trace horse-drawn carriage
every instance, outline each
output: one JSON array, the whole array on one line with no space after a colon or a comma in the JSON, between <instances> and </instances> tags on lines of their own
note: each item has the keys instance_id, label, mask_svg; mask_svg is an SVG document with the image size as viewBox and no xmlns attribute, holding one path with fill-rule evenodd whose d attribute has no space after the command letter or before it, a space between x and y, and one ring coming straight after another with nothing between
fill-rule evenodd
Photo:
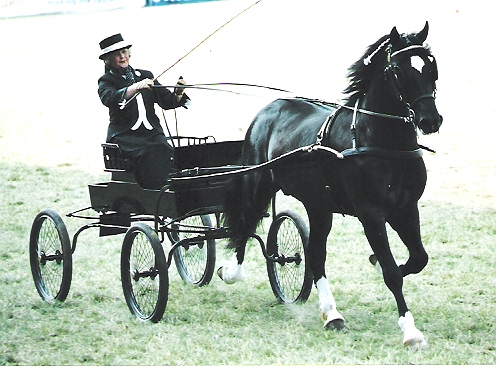
<instances>
[{"instance_id":1,"label":"horse-drawn carriage","mask_svg":"<svg viewBox=\"0 0 496 368\"><path fill-rule=\"evenodd\" d=\"M158 191L143 190L133 181L131 163L122 158L116 146L104 145L105 168L113 173L111 182L90 185L91 208L100 215L77 231L71 244L65 226L59 216L52 211L43 211L34 220L30 243L31 265L35 283L42 298L64 300L69 290L74 252L78 235L87 228L99 227L101 236L125 233L121 258L122 283L126 300L131 310L138 318L156 321L162 317L168 297L168 270L174 258L181 277L192 284L205 285L213 276L216 239L229 238L236 255L234 261L222 266L218 273L228 283L240 280L247 239L257 239L267 262L267 271L274 295L283 302L304 301L309 297L313 281L318 291L319 305L326 329L344 329L344 317L339 313L325 272L326 244L334 212L359 218L374 255L369 259L381 267L384 280L396 300L404 345L427 346L424 335L417 329L403 294L403 277L420 272L427 265L428 257L421 240L418 202L426 185L427 174L418 137L419 130L425 134L438 132L443 120L435 104L438 71L436 61L425 41L428 33L427 23L419 33L399 34L395 28L371 45L349 69L348 97L342 105L300 98L276 100L265 107L254 117L243 142L210 142L206 139L193 139L193 144L177 145L174 152L174 171L167 185ZM275 195L279 190L299 200L304 206L308 217L309 232L300 216L291 211L275 212ZM390 249L386 223L397 232L410 254L405 264L398 265ZM255 232L258 224L271 207L273 220L265 243ZM166 258L161 244L167 237L173 244ZM86 218L77 211L68 216Z\"/></svg>"},{"instance_id":2,"label":"horse-drawn carriage","mask_svg":"<svg viewBox=\"0 0 496 368\"><path fill-rule=\"evenodd\" d=\"M170 177L170 182L160 190L143 189L137 183L134 176L135 161L123 156L118 145L102 143L105 171L111 172L111 181L89 184L91 207L71 212L67 216L92 221L78 229L71 240L61 217L52 210L44 210L37 215L32 226L30 241L30 261L35 284L40 296L45 300L65 300L70 289L72 270L72 255L76 249L78 237L85 229L98 228L100 237L126 233L122 244L121 263L122 288L129 308L139 319L157 321L161 319L167 305L169 280L168 271L174 258L178 272L183 280L194 285L203 286L209 283L214 273L216 256L215 240L228 237L228 229L222 225L223 190L227 177L257 168L236 166L241 152L242 141L215 142L214 137L171 137L175 143L173 162L174 171ZM267 260L267 268L273 291L280 301L290 302L308 299L311 288L311 276L304 260L304 249L308 241L308 232L302 218L293 211L276 212L274 204L272 214L273 220L266 243L260 236L255 235ZM167 238L171 243L170 251L166 255L162 244ZM96 212L96 216L87 216L88 209Z\"/></svg>"}]
</instances>

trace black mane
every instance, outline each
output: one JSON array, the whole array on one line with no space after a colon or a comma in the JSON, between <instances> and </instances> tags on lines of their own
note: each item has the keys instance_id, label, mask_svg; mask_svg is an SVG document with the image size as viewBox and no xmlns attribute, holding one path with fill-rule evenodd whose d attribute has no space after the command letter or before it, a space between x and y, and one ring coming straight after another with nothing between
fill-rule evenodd
<instances>
[{"instance_id":1,"label":"black mane","mask_svg":"<svg viewBox=\"0 0 496 368\"><path fill-rule=\"evenodd\" d=\"M389 38L389 35L385 35L373 44L369 46L362 56L353 64L348 69L347 77L349 81L349 85L345 89L343 93L347 95L346 103L354 103L358 97L364 94L369 88L376 70L379 65L383 65L383 62L378 63L378 59L382 57L385 61L385 54L380 52L379 52L371 59L375 61L365 66L364 59L370 56L373 52L377 50L379 46ZM385 44L382 48L387 48Z\"/></svg>"},{"instance_id":2,"label":"black mane","mask_svg":"<svg viewBox=\"0 0 496 368\"><path fill-rule=\"evenodd\" d=\"M378 68L385 68L387 54L383 51L388 47L387 41L390 36L389 34L382 37L373 44L369 46L362 56L353 64L348 69L347 77L350 82L343 92L347 96L345 99L345 103L352 104L361 96L367 92L372 82L372 80ZM401 45L395 45L391 51L393 52L409 45L410 44L421 44L417 37L416 33L406 35L405 33L401 38L405 42ZM371 56L370 62L367 66L364 62L365 59ZM426 53L430 55L430 48L426 47Z\"/></svg>"}]
</instances>

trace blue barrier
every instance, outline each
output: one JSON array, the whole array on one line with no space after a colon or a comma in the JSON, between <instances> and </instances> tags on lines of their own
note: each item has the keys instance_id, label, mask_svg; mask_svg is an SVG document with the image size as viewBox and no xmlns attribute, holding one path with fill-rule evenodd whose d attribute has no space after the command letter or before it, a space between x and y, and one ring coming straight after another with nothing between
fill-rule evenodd
<instances>
[{"instance_id":1,"label":"blue barrier","mask_svg":"<svg viewBox=\"0 0 496 368\"><path fill-rule=\"evenodd\" d=\"M146 0L146 6L156 6L169 5L176 4L193 3L204 2L219 1L217 0Z\"/></svg>"}]
</instances>

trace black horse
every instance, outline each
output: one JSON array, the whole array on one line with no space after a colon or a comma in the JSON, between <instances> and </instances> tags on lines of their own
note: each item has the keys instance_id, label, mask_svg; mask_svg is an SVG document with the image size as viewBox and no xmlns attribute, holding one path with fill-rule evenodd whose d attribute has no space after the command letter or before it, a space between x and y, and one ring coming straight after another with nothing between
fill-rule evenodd
<instances>
[{"instance_id":1,"label":"black horse","mask_svg":"<svg viewBox=\"0 0 496 368\"><path fill-rule=\"evenodd\" d=\"M355 216L362 222L366 236L382 270L384 281L395 297L400 317L398 322L404 334L404 344L426 346L425 337L415 326L402 292L403 276L419 272L427 265L428 257L421 240L419 221L418 201L426 185L426 170L417 138L418 129L426 135L438 131L442 121L435 104L437 66L429 48L423 45L428 33L428 22L418 34L399 34L396 28L369 47L361 58L349 68L350 85L344 90L348 98L343 106L334 106L318 101L299 98L275 100L259 112L248 129L243 148L242 165L256 165L278 157L299 147L315 144L341 152L344 158L321 158L308 163L256 171L243 176L234 177L227 191L225 207L225 221L231 232L230 243L236 250L236 261L219 270L219 275L227 282L233 282L241 278L242 265L247 240L254 233L274 194L280 189L302 202L308 214L310 230L307 258L319 296L319 305L328 329L345 329L344 319L337 310L325 273L326 241L332 226L333 212ZM409 259L404 265L398 266L391 252L386 231L386 221L397 232L409 251Z\"/></svg>"}]
</instances>

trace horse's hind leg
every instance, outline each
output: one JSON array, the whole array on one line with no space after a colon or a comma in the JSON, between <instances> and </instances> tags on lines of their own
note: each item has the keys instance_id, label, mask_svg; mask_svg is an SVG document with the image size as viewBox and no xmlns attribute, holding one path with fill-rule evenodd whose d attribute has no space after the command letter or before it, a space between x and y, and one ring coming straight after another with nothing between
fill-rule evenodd
<instances>
[{"instance_id":1,"label":"horse's hind leg","mask_svg":"<svg viewBox=\"0 0 496 368\"><path fill-rule=\"evenodd\" d=\"M244 258L245 246L238 246L231 260L227 260L223 261L221 265L217 271L218 276L227 284L232 284L242 280L244 277L244 269L243 264Z\"/></svg>"},{"instance_id":2,"label":"horse's hind leg","mask_svg":"<svg viewBox=\"0 0 496 368\"><path fill-rule=\"evenodd\" d=\"M319 306L324 322L324 328L332 330L347 330L343 317L337 309L336 303L331 291L325 272L326 248L327 238L332 226L332 212L323 212L322 209L313 209L308 206L306 207L309 218L310 229L308 250L307 250L309 265L314 277L314 281L318 292L319 302Z\"/></svg>"},{"instance_id":3,"label":"horse's hind leg","mask_svg":"<svg viewBox=\"0 0 496 368\"><path fill-rule=\"evenodd\" d=\"M245 253L246 244L248 240L255 232L258 224L263 218L272 197L275 192L274 186L272 182L272 177L269 171L264 171L249 175L244 176L235 181L230 193L232 201L226 205L231 207L229 211L231 215L226 217L226 224L231 231L230 247L235 249L234 257L229 261L224 261L217 272L218 276L229 285L245 278L243 264Z\"/></svg>"}]
</instances>

